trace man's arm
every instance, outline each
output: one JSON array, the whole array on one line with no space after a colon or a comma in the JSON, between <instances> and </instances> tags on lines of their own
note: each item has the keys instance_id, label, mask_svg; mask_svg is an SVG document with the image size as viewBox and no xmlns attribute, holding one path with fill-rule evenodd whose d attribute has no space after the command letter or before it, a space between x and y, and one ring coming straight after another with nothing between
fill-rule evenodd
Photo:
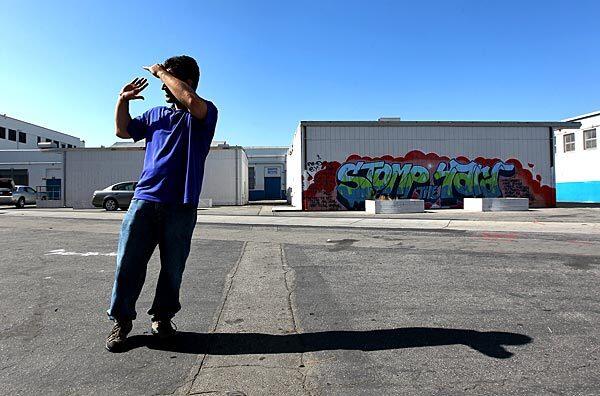
<instances>
[{"instance_id":1,"label":"man's arm","mask_svg":"<svg viewBox=\"0 0 600 396\"><path fill-rule=\"evenodd\" d=\"M144 99L143 96L139 96L139 93L148 86L147 79L143 78L137 78L122 88L118 98L115 111L115 128L116 136L123 139L127 139L131 138L130 134L128 133L127 128L132 119L129 113L129 100Z\"/></svg>"},{"instance_id":2,"label":"man's arm","mask_svg":"<svg viewBox=\"0 0 600 396\"><path fill-rule=\"evenodd\" d=\"M207 112L207 106L205 101L197 95L193 88L185 82L175 77L170 73L161 64L155 64L144 68L161 80L180 103L196 118L200 120L205 119Z\"/></svg>"}]
</instances>

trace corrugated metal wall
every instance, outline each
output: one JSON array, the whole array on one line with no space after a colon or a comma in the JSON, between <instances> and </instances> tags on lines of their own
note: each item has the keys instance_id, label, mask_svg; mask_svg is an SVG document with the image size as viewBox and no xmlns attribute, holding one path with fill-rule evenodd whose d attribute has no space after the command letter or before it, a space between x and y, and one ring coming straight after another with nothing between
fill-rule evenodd
<instances>
[{"instance_id":1,"label":"corrugated metal wall","mask_svg":"<svg viewBox=\"0 0 600 396\"><path fill-rule=\"evenodd\" d=\"M86 149L82 150L66 150L65 155L65 189L64 193L65 206L76 208L92 208L91 201L93 192L122 181L131 181L138 180L141 172L145 153L143 149Z\"/></svg>"},{"instance_id":2,"label":"corrugated metal wall","mask_svg":"<svg viewBox=\"0 0 600 396\"><path fill-rule=\"evenodd\" d=\"M348 205L336 204L336 193L329 190L338 180L328 180L337 176L332 166L327 170L322 169L321 162L336 162L342 165L352 154L361 157L405 157L409 152L417 150L425 154L431 153L451 159L463 157L473 160L477 158L507 160L516 159L532 176L539 184L554 188L549 127L539 126L388 126L384 125L372 126L315 126L307 125L305 142L294 141L294 151L298 143L305 144L304 150L306 155L303 171L304 185L304 209L325 210L348 209ZM316 196L313 207L307 206L306 195ZM307 190L315 182L320 183L306 194ZM462 200L459 204L449 205L454 207L462 205ZM401 158L402 162L410 160L407 158ZM418 159L419 155L413 157Z\"/></svg>"},{"instance_id":3,"label":"corrugated metal wall","mask_svg":"<svg viewBox=\"0 0 600 396\"><path fill-rule=\"evenodd\" d=\"M101 189L118 182L132 180L138 180L142 169L145 151L141 149L85 149L83 150L66 150L65 155L65 206L76 208L92 208L91 199L94 191ZM243 150L238 148L222 149L212 147L206 161L204 178L201 198L213 198L213 205L238 205L247 203L247 192L243 195L243 188L244 182L247 190L247 170L245 174L241 170L244 154Z\"/></svg>"},{"instance_id":4,"label":"corrugated metal wall","mask_svg":"<svg viewBox=\"0 0 600 396\"><path fill-rule=\"evenodd\" d=\"M230 148L228 149L211 149L206 161L203 188L202 189L201 198L211 198L214 205L242 205L248 203L247 196L248 177L247 172L247 159L244 163L245 154L242 148ZM246 169L245 173L241 168L245 165Z\"/></svg>"},{"instance_id":5,"label":"corrugated metal wall","mask_svg":"<svg viewBox=\"0 0 600 396\"><path fill-rule=\"evenodd\" d=\"M551 178L549 135L548 128L538 127L430 127L383 127L306 127L306 162L324 159L331 161L343 161L351 154L356 154L373 157L386 155L401 156L412 150L419 150L427 153L431 152L450 157L464 156L470 158L481 157L505 159L514 158L540 165L545 173L541 175L547 180Z\"/></svg>"}]
</instances>

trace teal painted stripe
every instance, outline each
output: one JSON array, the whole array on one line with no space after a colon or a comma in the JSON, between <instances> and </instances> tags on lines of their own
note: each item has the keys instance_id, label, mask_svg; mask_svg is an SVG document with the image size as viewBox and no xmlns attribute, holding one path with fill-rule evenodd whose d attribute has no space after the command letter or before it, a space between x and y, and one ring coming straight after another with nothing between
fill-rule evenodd
<instances>
[{"instance_id":1,"label":"teal painted stripe","mask_svg":"<svg viewBox=\"0 0 600 396\"><path fill-rule=\"evenodd\" d=\"M586 182L573 182L557 183L556 189L557 193L557 202L577 202L600 203L600 181L588 181Z\"/></svg>"}]
</instances>

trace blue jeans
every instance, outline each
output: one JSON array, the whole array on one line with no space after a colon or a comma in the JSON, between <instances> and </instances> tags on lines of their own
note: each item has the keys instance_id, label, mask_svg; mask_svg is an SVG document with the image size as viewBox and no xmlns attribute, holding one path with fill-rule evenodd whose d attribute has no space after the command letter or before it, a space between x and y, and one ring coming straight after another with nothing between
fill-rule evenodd
<instances>
[{"instance_id":1,"label":"blue jeans","mask_svg":"<svg viewBox=\"0 0 600 396\"><path fill-rule=\"evenodd\" d=\"M192 235L197 219L196 207L191 205L173 204L164 204L141 200L133 199L122 224L118 248L115 278L108 315L112 320L134 320L136 316L135 305L144 284L148 262L158 244L159 247L161 267L153 303L148 313L155 318L167 320L173 317L180 309L179 294L182 276L190 249Z\"/></svg>"}]
</instances>

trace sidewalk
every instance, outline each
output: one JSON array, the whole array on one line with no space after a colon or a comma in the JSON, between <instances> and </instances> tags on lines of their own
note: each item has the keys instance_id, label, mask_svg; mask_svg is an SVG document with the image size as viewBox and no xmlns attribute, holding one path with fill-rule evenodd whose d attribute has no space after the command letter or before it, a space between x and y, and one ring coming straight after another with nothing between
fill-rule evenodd
<instances>
[{"instance_id":1,"label":"sidewalk","mask_svg":"<svg viewBox=\"0 0 600 396\"><path fill-rule=\"evenodd\" d=\"M198 210L198 224L205 224L258 226L303 227L394 230L463 231L477 231L533 233L590 234L600 234L600 208L560 208L531 210L527 212L480 213L457 210L437 210L419 214L389 215L367 215L361 212L272 212L270 206L244 206L242 207L219 207ZM122 221L125 211L109 212L101 210L43 209L0 209L0 217L32 217Z\"/></svg>"}]
</instances>

